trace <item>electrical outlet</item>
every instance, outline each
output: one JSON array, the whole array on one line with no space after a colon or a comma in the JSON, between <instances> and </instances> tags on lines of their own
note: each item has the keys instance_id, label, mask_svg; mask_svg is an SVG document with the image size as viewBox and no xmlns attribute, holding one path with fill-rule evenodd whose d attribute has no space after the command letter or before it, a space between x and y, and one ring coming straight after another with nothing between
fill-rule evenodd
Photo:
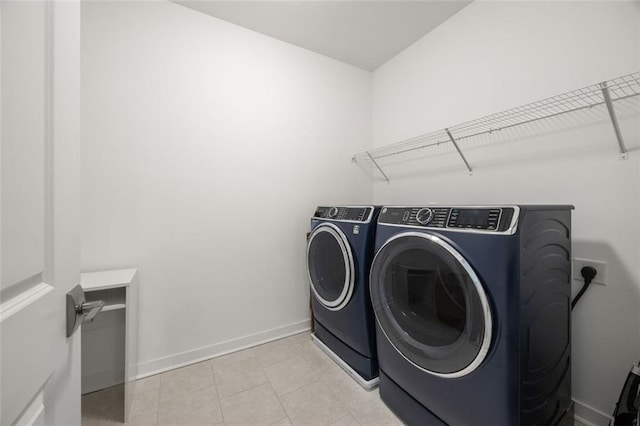
<instances>
[{"instance_id":1,"label":"electrical outlet","mask_svg":"<svg viewBox=\"0 0 640 426\"><path fill-rule=\"evenodd\" d=\"M584 280L581 274L581 269L586 266L590 266L596 269L597 273L591 284L607 285L608 280L607 271L607 264L606 262L587 259L575 258L573 260L573 279L583 282Z\"/></svg>"}]
</instances>

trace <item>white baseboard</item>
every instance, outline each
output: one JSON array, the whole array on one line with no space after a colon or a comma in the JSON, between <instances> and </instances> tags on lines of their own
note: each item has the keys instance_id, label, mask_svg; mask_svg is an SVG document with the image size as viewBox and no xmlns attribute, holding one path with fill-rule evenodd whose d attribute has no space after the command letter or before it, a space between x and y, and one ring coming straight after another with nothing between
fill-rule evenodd
<instances>
[{"instance_id":1,"label":"white baseboard","mask_svg":"<svg viewBox=\"0 0 640 426\"><path fill-rule=\"evenodd\" d=\"M574 419L586 426L606 426L610 423L611 416L610 414L604 413L599 410L592 407L580 401L574 399Z\"/></svg>"},{"instance_id":2,"label":"white baseboard","mask_svg":"<svg viewBox=\"0 0 640 426\"><path fill-rule=\"evenodd\" d=\"M183 352L155 359L138 364L137 368L138 374L136 378L139 379L220 356L279 339L310 330L310 319L304 319L304 320L284 326L272 329L246 336Z\"/></svg>"}]
</instances>

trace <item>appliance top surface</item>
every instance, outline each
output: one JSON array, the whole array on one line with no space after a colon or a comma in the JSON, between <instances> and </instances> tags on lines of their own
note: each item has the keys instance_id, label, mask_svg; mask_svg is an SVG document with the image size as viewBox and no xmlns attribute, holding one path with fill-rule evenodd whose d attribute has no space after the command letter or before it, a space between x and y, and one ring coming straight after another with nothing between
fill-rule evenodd
<instances>
[{"instance_id":1,"label":"appliance top surface","mask_svg":"<svg viewBox=\"0 0 640 426\"><path fill-rule=\"evenodd\" d=\"M511 235L515 233L520 213L520 206L413 206L386 206L382 208L378 220L379 225L413 228L420 228L446 230L461 232L467 232Z\"/></svg>"},{"instance_id":2,"label":"appliance top surface","mask_svg":"<svg viewBox=\"0 0 640 426\"><path fill-rule=\"evenodd\" d=\"M375 215L379 212L379 207L373 206L318 206L315 211L313 217L314 220L322 219L323 220L340 222L369 223L375 220Z\"/></svg>"},{"instance_id":3,"label":"appliance top surface","mask_svg":"<svg viewBox=\"0 0 640 426\"><path fill-rule=\"evenodd\" d=\"M447 207L450 208L454 207L459 208L483 208L518 207L522 210L565 210L569 209L571 210L575 209L575 206L568 204L530 204L508 203L471 204L428 204L430 203L422 205L383 205L379 207L382 208L443 208Z\"/></svg>"},{"instance_id":4,"label":"appliance top surface","mask_svg":"<svg viewBox=\"0 0 640 426\"><path fill-rule=\"evenodd\" d=\"M383 206L377 221L379 225L411 228L447 230L445 231L502 235L512 235L516 233L519 220L526 211L572 210L574 207L570 205L450 205L446 206L434 205L426 206Z\"/></svg>"}]
</instances>

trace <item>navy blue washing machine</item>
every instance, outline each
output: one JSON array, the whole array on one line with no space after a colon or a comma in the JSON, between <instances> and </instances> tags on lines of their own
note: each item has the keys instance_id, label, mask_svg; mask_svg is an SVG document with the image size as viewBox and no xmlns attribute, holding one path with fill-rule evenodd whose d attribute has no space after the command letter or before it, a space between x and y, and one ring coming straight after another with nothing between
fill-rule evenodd
<instances>
[{"instance_id":1,"label":"navy blue washing machine","mask_svg":"<svg viewBox=\"0 0 640 426\"><path fill-rule=\"evenodd\" d=\"M311 232L308 239L307 250L307 271L311 289L314 320L313 341L356 380L360 385L369 390L378 385L378 369L375 342L374 320L368 286L369 270L372 258L376 223L379 207L369 206L360 207L317 207L311 222Z\"/></svg>"},{"instance_id":2,"label":"navy blue washing machine","mask_svg":"<svg viewBox=\"0 0 640 426\"><path fill-rule=\"evenodd\" d=\"M430 207L383 207L378 220L375 257L371 267L370 288L376 323L381 398L406 424L463 425L553 425L560 421L571 406L571 358L570 317L571 295L571 206L500 206Z\"/></svg>"}]
</instances>

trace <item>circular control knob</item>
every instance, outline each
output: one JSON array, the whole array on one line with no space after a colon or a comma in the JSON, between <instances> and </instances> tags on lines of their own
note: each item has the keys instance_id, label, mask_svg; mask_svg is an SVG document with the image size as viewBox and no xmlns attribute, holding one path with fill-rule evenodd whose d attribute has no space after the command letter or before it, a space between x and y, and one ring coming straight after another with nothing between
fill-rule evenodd
<instances>
[{"instance_id":1,"label":"circular control knob","mask_svg":"<svg viewBox=\"0 0 640 426\"><path fill-rule=\"evenodd\" d=\"M329 209L328 213L328 217L331 218L335 218L338 214L338 209L337 207L333 207Z\"/></svg>"},{"instance_id":2,"label":"circular control knob","mask_svg":"<svg viewBox=\"0 0 640 426\"><path fill-rule=\"evenodd\" d=\"M423 208L418 211L416 215L416 219L419 224L425 225L429 223L433 218L433 211L429 208Z\"/></svg>"}]
</instances>

